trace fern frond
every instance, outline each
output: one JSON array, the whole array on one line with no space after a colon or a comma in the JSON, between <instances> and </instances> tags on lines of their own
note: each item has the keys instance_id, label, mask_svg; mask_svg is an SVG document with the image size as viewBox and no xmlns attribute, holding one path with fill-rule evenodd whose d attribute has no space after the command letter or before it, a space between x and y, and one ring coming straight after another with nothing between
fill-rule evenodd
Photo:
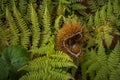
<instances>
[{"instance_id":1,"label":"fern frond","mask_svg":"<svg viewBox=\"0 0 120 80\"><path fill-rule=\"evenodd\" d=\"M120 72L119 74L120 70L120 63L118 66L117 64L117 69L113 70L112 71L111 75L110 76L110 80L119 80L120 78Z\"/></svg>"},{"instance_id":2,"label":"fern frond","mask_svg":"<svg viewBox=\"0 0 120 80\"><path fill-rule=\"evenodd\" d=\"M2 52L2 51L5 47L9 45L9 40L11 35L10 32L9 28L7 29L3 24L1 20L0 21L0 56Z\"/></svg>"},{"instance_id":3,"label":"fern frond","mask_svg":"<svg viewBox=\"0 0 120 80\"><path fill-rule=\"evenodd\" d=\"M93 16L91 15L87 24L88 27L92 27L94 24L93 20Z\"/></svg>"},{"instance_id":4,"label":"fern frond","mask_svg":"<svg viewBox=\"0 0 120 80\"><path fill-rule=\"evenodd\" d=\"M105 75L107 75L107 71L109 70L105 67L106 66L106 59L108 58L106 57L105 51L104 51L104 47L103 47L102 43L100 43L100 45L99 45L99 49L98 49L97 56L96 56L97 57L94 63L89 66L88 71L87 71L89 74L94 74L95 73L96 75L94 75L94 80L100 79L99 80L103 79L104 76L106 78L106 76ZM103 72L105 70L105 72ZM104 73L104 75L102 75ZM101 69L102 68L102 69ZM103 73L102 73L103 72Z\"/></svg>"},{"instance_id":5,"label":"fern frond","mask_svg":"<svg viewBox=\"0 0 120 80\"><path fill-rule=\"evenodd\" d=\"M105 22L106 18L106 5L105 5L101 8L100 13L100 22L103 24Z\"/></svg>"},{"instance_id":6,"label":"fern frond","mask_svg":"<svg viewBox=\"0 0 120 80\"><path fill-rule=\"evenodd\" d=\"M10 38L10 34L9 36L10 31L8 27L8 29L6 28L5 27L2 21L0 19L0 40L2 40L4 42L0 44L2 44L9 45L8 41Z\"/></svg>"},{"instance_id":7,"label":"fern frond","mask_svg":"<svg viewBox=\"0 0 120 80\"><path fill-rule=\"evenodd\" d=\"M30 73L28 73L21 78L20 80L28 80L26 79L34 80L32 79L37 80L45 80L43 79L47 80L51 80L49 79L54 80L64 80L73 79L73 77L68 73L64 70L61 68L65 67L64 68L72 67L76 67L70 60L70 56L68 60L67 58L69 57L65 54L60 52L58 52L55 54L50 56L40 57L36 59L33 59L35 60L29 62L29 64L24 67L23 66L23 70L26 70ZM65 55L67 57L65 58L66 57L62 58L60 57L59 59L59 56L63 55L61 56ZM62 55L57 55L60 54Z\"/></svg>"},{"instance_id":8,"label":"fern frond","mask_svg":"<svg viewBox=\"0 0 120 80\"><path fill-rule=\"evenodd\" d=\"M54 29L55 27L55 33L57 33L60 28L60 25L61 19L65 16L62 15L58 16L55 20Z\"/></svg>"},{"instance_id":9,"label":"fern frond","mask_svg":"<svg viewBox=\"0 0 120 80\"><path fill-rule=\"evenodd\" d=\"M47 34L51 33L51 27L50 29L51 22L50 18L51 20L50 15L47 7L46 5L43 17L43 21L44 31L43 33L45 34L49 33Z\"/></svg>"},{"instance_id":10,"label":"fern frond","mask_svg":"<svg viewBox=\"0 0 120 80\"><path fill-rule=\"evenodd\" d=\"M120 15L120 6L118 0L114 0L113 5L113 12L116 16Z\"/></svg>"},{"instance_id":11,"label":"fern frond","mask_svg":"<svg viewBox=\"0 0 120 80\"><path fill-rule=\"evenodd\" d=\"M91 8L92 12L96 12L96 11L101 9L101 5L102 6L106 4L108 0L88 0L88 4L90 5L90 10Z\"/></svg>"},{"instance_id":12,"label":"fern frond","mask_svg":"<svg viewBox=\"0 0 120 80\"><path fill-rule=\"evenodd\" d=\"M20 33L21 31L20 40L21 38L20 42L21 40L21 45L23 45L26 49L29 43L30 31L28 28L26 23L22 17L21 13L17 10L16 6L14 4L13 14L14 12L15 17L20 28Z\"/></svg>"},{"instance_id":13,"label":"fern frond","mask_svg":"<svg viewBox=\"0 0 120 80\"><path fill-rule=\"evenodd\" d=\"M111 51L109 55L106 55L106 52L102 44L103 43L100 43L97 53L93 54L92 53L90 57L90 55L86 55L89 56L85 59L85 63L82 64L82 67L83 71L82 69L83 80L87 80L87 77L90 77L91 80L119 80L120 76L119 78L120 74L119 75L120 67L120 56L119 51L120 53L120 47L119 43L118 43L112 52ZM93 51L91 52L93 53ZM96 54L96 56L94 55Z\"/></svg>"},{"instance_id":14,"label":"fern frond","mask_svg":"<svg viewBox=\"0 0 120 80\"><path fill-rule=\"evenodd\" d=\"M96 61L96 56L97 58L96 52L93 50L89 51L87 51L85 57L85 62L84 60L81 66L82 78L83 80L87 80L85 79L88 77L87 74L88 71L89 73L88 68L92 63Z\"/></svg>"},{"instance_id":15,"label":"fern frond","mask_svg":"<svg viewBox=\"0 0 120 80\"><path fill-rule=\"evenodd\" d=\"M38 12L39 16L40 23L43 27L44 24L43 21L43 14L44 16L46 5L49 13L49 15L51 15L53 11L53 7L52 2L51 0L44 0L41 2L41 6L40 4Z\"/></svg>"},{"instance_id":16,"label":"fern frond","mask_svg":"<svg viewBox=\"0 0 120 80\"><path fill-rule=\"evenodd\" d=\"M107 24L103 24L105 25L101 26L98 28L96 30L97 34L96 32L97 36L96 34L96 39L95 39L97 44L101 43L99 42L103 40L104 40L106 44L106 47L109 48L112 42L113 36L109 34L111 33L109 32L112 32L112 28Z\"/></svg>"},{"instance_id":17,"label":"fern frond","mask_svg":"<svg viewBox=\"0 0 120 80\"><path fill-rule=\"evenodd\" d=\"M112 7L111 0L109 0L107 6L107 16L108 20L113 14L112 13L113 10Z\"/></svg>"},{"instance_id":18,"label":"fern frond","mask_svg":"<svg viewBox=\"0 0 120 80\"><path fill-rule=\"evenodd\" d=\"M59 0L58 9L57 9L57 15L59 16L59 15L63 15L65 10L65 6L62 4L62 1L65 1L65 0ZM63 3L64 3L64 2Z\"/></svg>"},{"instance_id":19,"label":"fern frond","mask_svg":"<svg viewBox=\"0 0 120 80\"><path fill-rule=\"evenodd\" d=\"M14 21L14 18L13 18L11 13L7 7L6 9L6 18L10 27L11 31L13 35L10 40L10 44L14 45L15 44L19 44L19 31Z\"/></svg>"},{"instance_id":20,"label":"fern frond","mask_svg":"<svg viewBox=\"0 0 120 80\"><path fill-rule=\"evenodd\" d=\"M94 24L95 26L99 26L100 24L100 17L98 9L97 12L95 14L94 20Z\"/></svg>"},{"instance_id":21,"label":"fern frond","mask_svg":"<svg viewBox=\"0 0 120 80\"><path fill-rule=\"evenodd\" d=\"M42 42L42 46L45 45L47 45L45 44L49 41L48 40L51 36L50 37L51 33L51 18L47 7L46 5L43 17L43 30L42 34L43 34Z\"/></svg>"},{"instance_id":22,"label":"fern frond","mask_svg":"<svg viewBox=\"0 0 120 80\"><path fill-rule=\"evenodd\" d=\"M106 57L104 48L102 44L103 43L100 43L99 48L97 54L96 59L94 63L90 65L87 72L91 72L89 73L96 71L100 69L100 67L105 65L106 63Z\"/></svg>"},{"instance_id":23,"label":"fern frond","mask_svg":"<svg viewBox=\"0 0 120 80\"><path fill-rule=\"evenodd\" d=\"M52 72L54 71L50 72L52 71L47 72L50 74L41 74L38 72L32 72L22 77L20 80L29 80L27 79L32 80L52 80L50 79L55 80L65 80L72 79L73 80L73 76L72 78L71 75L64 72L60 72L56 71ZM41 71L41 73L44 73L44 71ZM30 76L29 77L29 75L30 75ZM53 76L54 76L54 77L53 78Z\"/></svg>"},{"instance_id":24,"label":"fern frond","mask_svg":"<svg viewBox=\"0 0 120 80\"><path fill-rule=\"evenodd\" d=\"M90 8L91 8L93 12L97 11L98 8L97 3L98 2L91 0L88 1L88 2L90 6Z\"/></svg>"},{"instance_id":25,"label":"fern frond","mask_svg":"<svg viewBox=\"0 0 120 80\"><path fill-rule=\"evenodd\" d=\"M111 71L110 76L110 80L119 80L120 78L120 72L119 74L120 68L120 53L119 55L120 51L120 47L119 42L111 53L108 59L108 63L110 71Z\"/></svg>"},{"instance_id":26,"label":"fern frond","mask_svg":"<svg viewBox=\"0 0 120 80\"><path fill-rule=\"evenodd\" d=\"M110 78L110 80L119 80L120 78L120 64L119 64L117 69L112 71Z\"/></svg>"},{"instance_id":27,"label":"fern frond","mask_svg":"<svg viewBox=\"0 0 120 80\"><path fill-rule=\"evenodd\" d=\"M47 0L43 0L41 3L41 4L39 8L38 13L39 17L40 25L43 25L43 17L45 9L46 1Z\"/></svg>"},{"instance_id":28,"label":"fern frond","mask_svg":"<svg viewBox=\"0 0 120 80\"><path fill-rule=\"evenodd\" d=\"M40 38L40 29L38 19L37 14L35 10L32 5L33 4L28 5L30 6L31 13L29 14L31 14L30 18L31 16L32 29L32 48L38 47L39 42Z\"/></svg>"},{"instance_id":29,"label":"fern frond","mask_svg":"<svg viewBox=\"0 0 120 80\"><path fill-rule=\"evenodd\" d=\"M38 1L36 0L30 0L27 2L32 3L34 3Z\"/></svg>"},{"instance_id":30,"label":"fern frond","mask_svg":"<svg viewBox=\"0 0 120 80\"><path fill-rule=\"evenodd\" d=\"M64 60L68 61L72 61L72 59L66 54L60 51L56 51L56 53L52 55L49 56L52 58L57 59L57 58L61 60L61 59ZM64 56L63 57L63 55L64 55Z\"/></svg>"},{"instance_id":31,"label":"fern frond","mask_svg":"<svg viewBox=\"0 0 120 80\"><path fill-rule=\"evenodd\" d=\"M109 72L109 69L107 68L107 64L104 66L100 67L100 68L97 72L97 74L94 79L95 80L110 80L108 78L110 70Z\"/></svg>"},{"instance_id":32,"label":"fern frond","mask_svg":"<svg viewBox=\"0 0 120 80\"><path fill-rule=\"evenodd\" d=\"M97 54L98 58L97 56L97 62L98 62L100 66L104 66L106 63L107 58L104 47L102 43L102 40L99 45L99 46Z\"/></svg>"},{"instance_id":33,"label":"fern frond","mask_svg":"<svg viewBox=\"0 0 120 80\"><path fill-rule=\"evenodd\" d=\"M22 15L25 15L27 10L27 6L28 2L25 0L19 0L19 10Z\"/></svg>"},{"instance_id":34,"label":"fern frond","mask_svg":"<svg viewBox=\"0 0 120 80\"><path fill-rule=\"evenodd\" d=\"M108 62L110 70L112 71L116 69L120 63L120 56L119 51L120 53L120 47L119 42L114 49L110 54L108 58Z\"/></svg>"}]
</instances>

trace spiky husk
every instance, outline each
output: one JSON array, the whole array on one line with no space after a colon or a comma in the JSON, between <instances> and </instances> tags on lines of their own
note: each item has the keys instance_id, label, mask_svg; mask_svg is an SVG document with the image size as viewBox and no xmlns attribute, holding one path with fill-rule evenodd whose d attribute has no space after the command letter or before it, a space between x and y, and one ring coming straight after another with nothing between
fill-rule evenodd
<instances>
[{"instance_id":1,"label":"spiky husk","mask_svg":"<svg viewBox=\"0 0 120 80\"><path fill-rule=\"evenodd\" d=\"M83 57L83 50L82 45L87 39L87 32L88 32L86 28L78 22L72 22L68 24L65 24L59 31L57 37L57 43L56 41L57 45L57 49L62 51L68 54L72 57L81 58ZM73 52L74 55L71 54L70 51ZM78 52L80 52L79 56L78 54L77 56ZM65 44L66 45L63 44L64 42Z\"/></svg>"}]
</instances>

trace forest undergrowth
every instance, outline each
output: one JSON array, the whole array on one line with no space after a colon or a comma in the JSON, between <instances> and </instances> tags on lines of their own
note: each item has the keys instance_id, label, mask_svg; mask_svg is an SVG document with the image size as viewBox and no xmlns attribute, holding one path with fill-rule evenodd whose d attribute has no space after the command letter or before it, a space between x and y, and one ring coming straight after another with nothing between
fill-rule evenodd
<instances>
[{"instance_id":1,"label":"forest undergrowth","mask_svg":"<svg viewBox=\"0 0 120 80\"><path fill-rule=\"evenodd\" d=\"M120 20L120 0L0 0L0 80L119 80L120 78Z\"/></svg>"}]
</instances>

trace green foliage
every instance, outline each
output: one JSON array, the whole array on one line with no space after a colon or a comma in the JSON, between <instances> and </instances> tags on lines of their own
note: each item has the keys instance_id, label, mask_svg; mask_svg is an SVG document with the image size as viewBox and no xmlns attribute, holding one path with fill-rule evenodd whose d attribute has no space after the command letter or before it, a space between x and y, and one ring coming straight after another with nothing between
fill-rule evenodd
<instances>
[{"instance_id":1,"label":"green foliage","mask_svg":"<svg viewBox=\"0 0 120 80\"><path fill-rule=\"evenodd\" d=\"M107 16L108 20L113 14L112 13L112 7L111 0L109 0L107 6L107 10L106 14L107 12Z\"/></svg>"},{"instance_id":2,"label":"green foliage","mask_svg":"<svg viewBox=\"0 0 120 80\"><path fill-rule=\"evenodd\" d=\"M8 79L14 80L18 79L21 75L22 74L24 74L19 71L17 71L19 68L26 64L29 60L29 54L28 54L26 49L21 46L15 45L17 46L9 46L9 47L4 49L4 50L1 57L0 58L0 77L1 75L0 80L7 80L8 76L10 78Z\"/></svg>"},{"instance_id":3,"label":"green foliage","mask_svg":"<svg viewBox=\"0 0 120 80\"><path fill-rule=\"evenodd\" d=\"M117 4L119 4L118 0L114 0L116 1L114 2L110 0L108 2L104 4L101 8L96 10L95 15L95 17L93 17L94 24L93 22L94 26L98 26L103 25L104 22L107 21L107 20L111 22L111 24L116 26L118 30L120 25L119 22L120 19L119 18L120 13L119 15L119 10L120 6ZM89 26L90 23L88 23L89 28L90 27L92 26ZM88 18L91 19L91 17ZM115 24L116 23L118 24Z\"/></svg>"},{"instance_id":4,"label":"green foliage","mask_svg":"<svg viewBox=\"0 0 120 80\"><path fill-rule=\"evenodd\" d=\"M95 35L96 33L95 37L95 41L98 45L101 41L104 41L105 45L106 43L107 48L109 48L112 42L113 38L113 36L109 34L111 33L109 32L113 32L115 34L113 31L113 29L107 24L102 25L104 26L100 26L100 27L95 29Z\"/></svg>"},{"instance_id":5,"label":"green foliage","mask_svg":"<svg viewBox=\"0 0 120 80\"><path fill-rule=\"evenodd\" d=\"M10 43L13 45L15 45L19 43L19 31L14 21L14 19L8 8L6 8L6 18L8 22L10 29L12 33L11 40L10 38Z\"/></svg>"},{"instance_id":6,"label":"green foliage","mask_svg":"<svg viewBox=\"0 0 120 80\"><path fill-rule=\"evenodd\" d=\"M120 15L119 11L120 11L119 7L120 9L120 6L118 0L114 0L113 7L113 12L116 16Z\"/></svg>"},{"instance_id":7,"label":"green foliage","mask_svg":"<svg viewBox=\"0 0 120 80\"><path fill-rule=\"evenodd\" d=\"M100 17L98 9L95 15L94 22L95 26L99 26L100 24Z\"/></svg>"},{"instance_id":8,"label":"green foliage","mask_svg":"<svg viewBox=\"0 0 120 80\"><path fill-rule=\"evenodd\" d=\"M88 28L89 27L93 26L93 18L92 17L94 16L91 15L87 24Z\"/></svg>"},{"instance_id":9,"label":"green foliage","mask_svg":"<svg viewBox=\"0 0 120 80\"><path fill-rule=\"evenodd\" d=\"M19 0L19 9L21 14L25 15L27 10L27 4L28 4L27 0Z\"/></svg>"},{"instance_id":10,"label":"green foliage","mask_svg":"<svg viewBox=\"0 0 120 80\"><path fill-rule=\"evenodd\" d=\"M27 25L25 21L22 17L21 13L17 10L16 6L14 4L13 12L16 19L16 21L18 24L18 25L20 28L21 35L20 36L20 41L21 45L23 45L26 49L29 43L30 31L31 30L29 30Z\"/></svg>"},{"instance_id":11,"label":"green foliage","mask_svg":"<svg viewBox=\"0 0 120 80\"><path fill-rule=\"evenodd\" d=\"M25 70L29 72L21 78L19 79L22 80L29 80L27 79L32 80L51 80L49 79L56 80L64 80L73 79L73 77L66 71L71 67L76 67L73 63L70 57L66 54L59 51L55 51L54 46L55 45L50 42L45 48L44 46L44 49L45 51L39 51L39 54L42 55L43 53L43 52L46 54L44 55L39 57L29 62L30 63L19 70Z\"/></svg>"},{"instance_id":12,"label":"green foliage","mask_svg":"<svg viewBox=\"0 0 120 80\"><path fill-rule=\"evenodd\" d=\"M90 10L91 8L92 12L96 12L98 10L102 8L100 7L106 4L108 0L88 0L88 4L90 5Z\"/></svg>"},{"instance_id":13,"label":"green foliage","mask_svg":"<svg viewBox=\"0 0 120 80\"><path fill-rule=\"evenodd\" d=\"M55 20L54 29L55 27L55 34L59 31L60 27L60 23L63 19L64 17L65 16L62 15L58 16Z\"/></svg>"},{"instance_id":14,"label":"green foliage","mask_svg":"<svg viewBox=\"0 0 120 80\"><path fill-rule=\"evenodd\" d=\"M100 19L101 23L104 23L106 19L106 6L104 6L101 8L100 15Z\"/></svg>"},{"instance_id":15,"label":"green foliage","mask_svg":"<svg viewBox=\"0 0 120 80\"><path fill-rule=\"evenodd\" d=\"M86 12L87 7L85 5L81 4L82 0L73 0L75 1L71 0L57 0L54 2L56 6L57 5L58 5L57 8L58 6L57 11L57 16L64 15L65 16L75 14L81 16L79 18L82 22L83 24L83 22L88 20L89 13L88 15Z\"/></svg>"},{"instance_id":16,"label":"green foliage","mask_svg":"<svg viewBox=\"0 0 120 80\"><path fill-rule=\"evenodd\" d=\"M102 44L103 43L98 43L100 44L97 52L96 52L92 50L90 51L92 52L88 52L86 56L89 56L85 58L87 59L86 60L82 65L82 70L83 80L87 80L88 75L90 78L90 80L118 80L119 76L118 78L119 74L117 74L117 70L119 70L119 68L120 60L119 62L120 57L119 50L120 52L119 47L120 49L119 43L118 43L112 52L108 53L110 54L108 55L107 56L104 48ZM116 76L118 77L115 77Z\"/></svg>"},{"instance_id":17,"label":"green foliage","mask_svg":"<svg viewBox=\"0 0 120 80\"><path fill-rule=\"evenodd\" d=\"M5 47L10 44L8 42L8 41L10 37L11 33L10 35L10 31L5 28L5 26L1 20L0 21L0 53L1 55L2 51L4 48Z\"/></svg>"},{"instance_id":18,"label":"green foliage","mask_svg":"<svg viewBox=\"0 0 120 80\"><path fill-rule=\"evenodd\" d=\"M42 33L43 35L42 46L43 46L47 43L49 38L51 34L51 19L49 11L47 6L46 5L43 17L43 29Z\"/></svg>"},{"instance_id":19,"label":"green foliage","mask_svg":"<svg viewBox=\"0 0 120 80\"><path fill-rule=\"evenodd\" d=\"M29 64L22 68L28 71L30 73L28 73L19 80L29 80L27 79L32 80L50 80L48 79L57 80L64 80L73 79L73 77L70 77L72 76L61 68L65 67L64 68L73 66L74 67L76 66L74 65L73 64L70 60L70 58L68 58L68 56L63 53L59 52L55 52L57 53L53 55L49 55L51 56L47 57L48 56L44 57L38 58L30 62L29 63ZM64 54L64 58L63 56Z\"/></svg>"},{"instance_id":20,"label":"green foliage","mask_svg":"<svg viewBox=\"0 0 120 80\"><path fill-rule=\"evenodd\" d=\"M32 26L32 48L34 48L38 46L40 38L40 27L39 26L37 14L35 10L32 5L31 3L30 6L30 11L31 9L30 14Z\"/></svg>"},{"instance_id":21,"label":"green foliage","mask_svg":"<svg viewBox=\"0 0 120 80\"><path fill-rule=\"evenodd\" d=\"M79 66L81 67L81 71L82 77L83 80L87 80L88 76L90 80L119 80L120 78L120 73L119 75L120 69L120 61L119 63L120 58L119 51L120 47L118 42L117 46L114 42L114 39L117 39L116 36L117 35L119 39L119 32L117 32L120 28L120 8L119 10L120 6L119 7L120 1L118 0L63 0L0 0L0 55L2 56L0 59L0 77L1 75L0 80L7 80L5 79L15 80L20 78L20 80L29 80L27 79L34 80L66 80L73 79L74 75L79 75L73 67L76 67L73 63L73 62L69 57L68 55L64 53L57 50L56 49L56 36L60 28L65 24L69 22L72 22L77 21L83 24L83 25L87 25L89 34L88 36L89 40L85 43L84 48L84 59L79 62L77 62L77 67ZM31 60L28 64L23 67L22 66L27 63L28 59L29 58L25 55L19 53L23 53L26 51L23 49L18 49L21 47L13 46L15 47L9 45L13 45L15 44L19 44L21 45L29 51L31 56ZM13 49L12 50L7 48L1 55L1 53L5 47L9 46L11 46L9 47ZM115 48L113 49L109 48L113 45L114 43ZM68 73L68 69L71 69L70 73ZM26 70L28 72L25 74ZM78 64L82 62L80 65ZM79 72L80 68L78 68ZM22 77L20 76L25 75ZM17 53L15 54L12 53Z\"/></svg>"}]
</instances>

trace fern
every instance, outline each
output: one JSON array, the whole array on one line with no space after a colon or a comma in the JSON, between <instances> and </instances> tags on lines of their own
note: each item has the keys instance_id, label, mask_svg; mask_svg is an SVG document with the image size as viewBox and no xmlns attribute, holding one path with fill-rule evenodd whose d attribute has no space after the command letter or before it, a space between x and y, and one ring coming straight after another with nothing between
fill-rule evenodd
<instances>
[{"instance_id":1,"label":"fern","mask_svg":"<svg viewBox=\"0 0 120 80\"><path fill-rule=\"evenodd\" d=\"M119 80L120 79L120 75L118 71L120 71L120 56L119 51L120 53L120 47L119 42L111 53L108 59L109 68L111 72L110 75L110 80Z\"/></svg>"},{"instance_id":2,"label":"fern","mask_svg":"<svg viewBox=\"0 0 120 80\"><path fill-rule=\"evenodd\" d=\"M111 0L109 0L107 6L107 10L106 14L107 12L107 17L108 19L113 15L112 12L113 9L112 8Z\"/></svg>"},{"instance_id":3,"label":"fern","mask_svg":"<svg viewBox=\"0 0 120 80\"><path fill-rule=\"evenodd\" d=\"M27 8L27 0L19 0L19 9L21 14L24 15L26 14Z\"/></svg>"},{"instance_id":4,"label":"fern","mask_svg":"<svg viewBox=\"0 0 120 80\"><path fill-rule=\"evenodd\" d=\"M62 68L65 68L76 67L72 62L72 61L68 55L64 53L58 51L54 51L56 52L51 54L47 53L47 55L42 57L37 58L32 61L29 62L29 64L23 67L22 70L25 70L29 72L20 79L21 80L29 80L27 79L32 80L51 80L49 79L56 80L64 80L73 79L73 77ZM49 48L51 48L50 46Z\"/></svg>"},{"instance_id":5,"label":"fern","mask_svg":"<svg viewBox=\"0 0 120 80\"><path fill-rule=\"evenodd\" d=\"M53 4L51 0L44 0L41 2L41 6L40 4L38 12L39 16L40 23L43 27L43 16L45 11L46 5L48 10L48 11L51 16L52 12L54 15L53 10ZM53 15L53 17L54 17L54 16Z\"/></svg>"},{"instance_id":6,"label":"fern","mask_svg":"<svg viewBox=\"0 0 120 80\"><path fill-rule=\"evenodd\" d=\"M49 37L50 39L51 31L51 18L47 7L46 5L43 17L43 31L42 32L43 36L42 40L43 38L42 42L42 46L46 45L46 42L47 44Z\"/></svg>"},{"instance_id":7,"label":"fern","mask_svg":"<svg viewBox=\"0 0 120 80\"><path fill-rule=\"evenodd\" d=\"M119 71L120 63L120 57L119 50L120 52L119 47L120 49L119 42L111 53L110 51L108 56L105 50L103 44L102 46L102 42L98 43L100 44L97 52L95 54L95 50L94 52L92 49L90 53L86 53L90 55L86 55L86 59L84 63L82 63L82 70L83 80L87 80L87 77L90 77L90 80L119 80L119 76L120 74L117 74L117 71Z\"/></svg>"},{"instance_id":8,"label":"fern","mask_svg":"<svg viewBox=\"0 0 120 80\"><path fill-rule=\"evenodd\" d=\"M87 75L89 75L87 74L87 70L88 68L91 64L96 61L96 57L97 56L95 50L88 51L86 52L85 59L84 59L85 61L83 61L81 66L82 78L83 80L86 80L87 77L88 77ZM92 78L92 77L91 78ZM91 79L92 80L92 79Z\"/></svg>"},{"instance_id":9,"label":"fern","mask_svg":"<svg viewBox=\"0 0 120 80\"><path fill-rule=\"evenodd\" d=\"M64 5L62 5L61 0L59 0L59 3L57 11L57 15L60 16L58 15L63 15L64 13L64 9L65 11Z\"/></svg>"},{"instance_id":10,"label":"fern","mask_svg":"<svg viewBox=\"0 0 120 80\"><path fill-rule=\"evenodd\" d=\"M30 31L28 28L26 23L22 17L21 14L17 9L15 5L14 6L14 10L13 11L18 24L20 28L21 33L20 37L21 41L20 39L21 43L21 45L22 45L27 48L29 43Z\"/></svg>"},{"instance_id":11,"label":"fern","mask_svg":"<svg viewBox=\"0 0 120 80\"><path fill-rule=\"evenodd\" d=\"M120 3L116 0L115 1L115 2L112 1L110 0L108 2L103 5L99 10L98 8L95 14L95 17L93 17L94 23L95 26L99 26L103 24L105 20L106 22L108 20L112 22L110 23L116 26L119 26L119 23L117 24L114 23L119 22L119 10L120 6L118 4ZM113 4L111 3L113 2ZM90 17L89 18L90 20ZM89 21L89 20L88 19L88 21Z\"/></svg>"},{"instance_id":12,"label":"fern","mask_svg":"<svg viewBox=\"0 0 120 80\"><path fill-rule=\"evenodd\" d=\"M51 33L51 27L50 29L51 22L50 24L51 19L50 21L50 15L47 7L46 5L45 10L43 17L43 22L44 26L43 24L44 28L44 32L42 33L48 34L46 33Z\"/></svg>"},{"instance_id":13,"label":"fern","mask_svg":"<svg viewBox=\"0 0 120 80\"><path fill-rule=\"evenodd\" d=\"M7 31L4 25L0 19L0 55L2 51L6 46L10 45L9 44L9 39L11 35L10 34L9 28Z\"/></svg>"},{"instance_id":14,"label":"fern","mask_svg":"<svg viewBox=\"0 0 120 80\"><path fill-rule=\"evenodd\" d=\"M100 17L98 9L97 11L94 18L94 24L95 26L99 26L100 24Z\"/></svg>"},{"instance_id":15,"label":"fern","mask_svg":"<svg viewBox=\"0 0 120 80\"><path fill-rule=\"evenodd\" d=\"M37 14L35 10L32 5L33 4L28 5L30 6L31 13L29 14L31 14L30 18L31 16L32 29L32 48L38 47L39 42L40 38L40 27L39 26Z\"/></svg>"},{"instance_id":16,"label":"fern","mask_svg":"<svg viewBox=\"0 0 120 80\"><path fill-rule=\"evenodd\" d=\"M111 77L110 75L110 80L116 80L114 79L119 80L120 78L120 72L119 74L120 70L120 64L118 65L116 70L112 70Z\"/></svg>"},{"instance_id":17,"label":"fern","mask_svg":"<svg viewBox=\"0 0 120 80\"><path fill-rule=\"evenodd\" d=\"M109 32L112 32L112 28L107 24L106 24L102 26L100 26L100 27L96 29L96 39L95 39L97 44L99 44L100 41L104 40L107 47L108 48L109 48L112 42L113 36L109 34L111 33Z\"/></svg>"},{"instance_id":18,"label":"fern","mask_svg":"<svg viewBox=\"0 0 120 80\"><path fill-rule=\"evenodd\" d=\"M38 0L28 0L29 3L34 3Z\"/></svg>"},{"instance_id":19,"label":"fern","mask_svg":"<svg viewBox=\"0 0 120 80\"><path fill-rule=\"evenodd\" d=\"M114 12L116 16L120 15L119 11L120 9L119 10L120 7L118 1L119 0L114 0L113 7L113 14Z\"/></svg>"},{"instance_id":20,"label":"fern","mask_svg":"<svg viewBox=\"0 0 120 80\"><path fill-rule=\"evenodd\" d=\"M54 29L55 27L55 33L57 33L59 31L60 27L60 22L61 20L64 16L61 15L59 16L55 19Z\"/></svg>"},{"instance_id":21,"label":"fern","mask_svg":"<svg viewBox=\"0 0 120 80\"><path fill-rule=\"evenodd\" d=\"M106 6L104 6L101 8L100 15L100 19L101 23L104 23L106 19Z\"/></svg>"},{"instance_id":22,"label":"fern","mask_svg":"<svg viewBox=\"0 0 120 80\"><path fill-rule=\"evenodd\" d=\"M94 23L93 22L93 16L91 15L87 24L88 27L92 27Z\"/></svg>"},{"instance_id":23,"label":"fern","mask_svg":"<svg viewBox=\"0 0 120 80\"><path fill-rule=\"evenodd\" d=\"M10 42L12 45L20 43L19 42L19 31L14 21L14 18L13 18L11 13L10 12L8 8L6 8L6 18L7 20L13 35L10 40Z\"/></svg>"},{"instance_id":24,"label":"fern","mask_svg":"<svg viewBox=\"0 0 120 80\"><path fill-rule=\"evenodd\" d=\"M43 17L45 9L46 4L47 4L46 0L43 0L40 6L39 5L39 10L38 11L39 17L40 25L43 25Z\"/></svg>"},{"instance_id":25,"label":"fern","mask_svg":"<svg viewBox=\"0 0 120 80\"><path fill-rule=\"evenodd\" d=\"M96 12L96 11L101 9L101 5L102 6L106 4L108 0L99 0L101 1L97 0L88 0L88 4L90 5L90 10L91 8L92 12Z\"/></svg>"}]
</instances>

